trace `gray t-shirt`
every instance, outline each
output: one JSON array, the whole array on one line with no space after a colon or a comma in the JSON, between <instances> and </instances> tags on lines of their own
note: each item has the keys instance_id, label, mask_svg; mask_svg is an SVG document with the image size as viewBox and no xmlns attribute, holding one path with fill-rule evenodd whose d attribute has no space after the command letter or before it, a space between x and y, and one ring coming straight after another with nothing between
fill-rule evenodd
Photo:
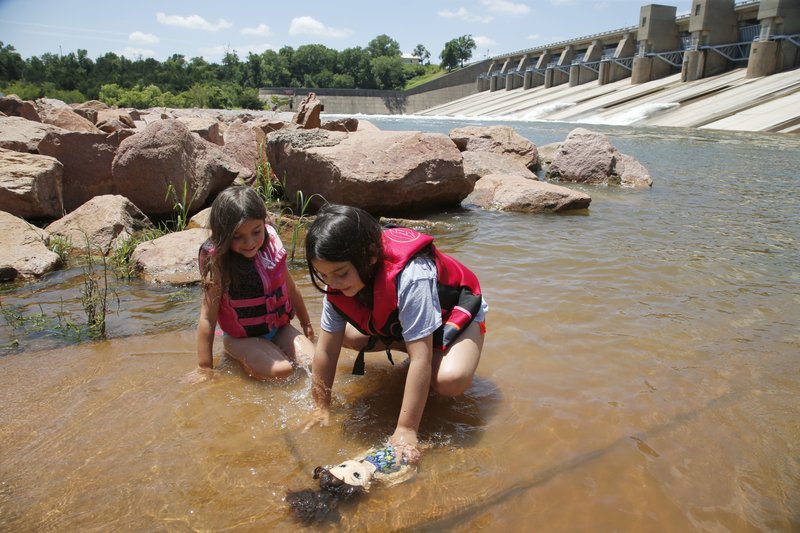
<instances>
[{"instance_id":1,"label":"gray t-shirt","mask_svg":"<svg viewBox=\"0 0 800 533\"><path fill-rule=\"evenodd\" d=\"M399 275L397 280L398 292L398 310L400 323L402 327L404 340L408 342L423 338L431 334L441 326L441 307L438 296L437 287L437 274L435 263L432 259L418 257L409 262ZM342 331L347 325L346 319L335 310L329 303L326 295L323 300L323 305L321 321L321 329L332 333ZM484 298L481 307L474 320L483 323L488 306Z\"/></svg>"}]
</instances>

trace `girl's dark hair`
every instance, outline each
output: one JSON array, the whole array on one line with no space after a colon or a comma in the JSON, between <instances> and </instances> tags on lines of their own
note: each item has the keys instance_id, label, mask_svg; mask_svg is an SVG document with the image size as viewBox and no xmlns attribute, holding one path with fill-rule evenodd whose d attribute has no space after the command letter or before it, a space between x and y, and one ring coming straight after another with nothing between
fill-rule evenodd
<instances>
[{"instance_id":1,"label":"girl's dark hair","mask_svg":"<svg viewBox=\"0 0 800 533\"><path fill-rule=\"evenodd\" d=\"M312 282L319 291L326 292L324 281L319 277L311 262L316 259L332 262L348 262L352 263L362 281L370 291L375 271L382 259L381 226L369 213L357 207L335 204L326 204L317 214L316 218L307 231L306 240L306 260ZM373 263L372 258L378 258Z\"/></svg>"},{"instance_id":2,"label":"girl's dark hair","mask_svg":"<svg viewBox=\"0 0 800 533\"><path fill-rule=\"evenodd\" d=\"M208 254L204 271L211 274L211 282L218 283L223 292L228 290L231 279L231 269L230 250L232 239L237 227L246 220L259 219L269 223L267 210L264 202L255 190L248 186L231 186L222 191L215 199L212 204L209 220L211 235L210 239L214 248L214 253ZM265 237L261 250L264 251L268 245L269 238Z\"/></svg>"}]
</instances>

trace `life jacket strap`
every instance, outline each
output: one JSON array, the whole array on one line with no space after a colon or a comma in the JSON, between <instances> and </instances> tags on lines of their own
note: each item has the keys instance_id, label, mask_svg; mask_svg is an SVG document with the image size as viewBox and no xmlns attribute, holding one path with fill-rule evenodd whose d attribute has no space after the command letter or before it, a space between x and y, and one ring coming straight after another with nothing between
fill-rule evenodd
<instances>
[{"instance_id":1,"label":"life jacket strap","mask_svg":"<svg viewBox=\"0 0 800 533\"><path fill-rule=\"evenodd\" d=\"M365 371L365 352L374 348L380 337L375 336L370 336L368 341L364 348L360 350L355 360L352 372L353 375L364 375ZM387 347L385 352L390 363L394 366L394 363L391 352L389 347Z\"/></svg>"},{"instance_id":2,"label":"life jacket strap","mask_svg":"<svg viewBox=\"0 0 800 533\"><path fill-rule=\"evenodd\" d=\"M354 363L352 374L355 375L364 375L365 371L365 351L373 349L379 337L374 336L370 336L367 343L359 352Z\"/></svg>"}]
</instances>

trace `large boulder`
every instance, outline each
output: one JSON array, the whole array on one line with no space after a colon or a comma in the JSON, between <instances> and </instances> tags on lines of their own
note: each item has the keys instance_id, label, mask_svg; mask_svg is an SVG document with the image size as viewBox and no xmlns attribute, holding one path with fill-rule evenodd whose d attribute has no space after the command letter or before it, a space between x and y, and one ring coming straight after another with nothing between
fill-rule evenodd
<instances>
[{"instance_id":1,"label":"large boulder","mask_svg":"<svg viewBox=\"0 0 800 533\"><path fill-rule=\"evenodd\" d=\"M102 127L106 123L112 122L116 123L117 122L122 123L123 127L132 128L136 127L134 119L129 110L109 108L103 109L98 107L96 110L97 111L96 122L98 127ZM139 116L137 112L136 114L137 118Z\"/></svg>"},{"instance_id":2,"label":"large boulder","mask_svg":"<svg viewBox=\"0 0 800 533\"><path fill-rule=\"evenodd\" d=\"M24 153L0 148L0 209L19 217L28 219L57 218L63 214L62 186L63 165L53 157Z\"/></svg>"},{"instance_id":3,"label":"large boulder","mask_svg":"<svg viewBox=\"0 0 800 533\"><path fill-rule=\"evenodd\" d=\"M0 111L7 116L12 116L21 117L31 121L39 122L41 121L34 102L21 100L17 95L12 94L0 98Z\"/></svg>"},{"instance_id":4,"label":"large boulder","mask_svg":"<svg viewBox=\"0 0 800 533\"><path fill-rule=\"evenodd\" d=\"M285 183L285 191L289 198L296 198L300 191L316 208L326 201L357 206L377 215L402 215L458 205L472 190L474 182L465 177L460 152L446 135L416 132L373 131L346 133L321 130L295 130L289 129L272 133L268 136L267 147L268 158L272 170L280 181Z\"/></svg>"},{"instance_id":5,"label":"large boulder","mask_svg":"<svg viewBox=\"0 0 800 533\"><path fill-rule=\"evenodd\" d=\"M96 124L98 111L108 109L110 108L104 103L97 100L89 100L79 104L74 104L71 106L74 110L77 113L93 123Z\"/></svg>"},{"instance_id":6,"label":"large boulder","mask_svg":"<svg viewBox=\"0 0 800 533\"><path fill-rule=\"evenodd\" d=\"M507 156L499 153L478 151L466 151L462 153L464 171L466 178L476 181L487 175L496 173L505 174L514 174L529 179L537 179L536 174L529 169L520 158Z\"/></svg>"},{"instance_id":7,"label":"large boulder","mask_svg":"<svg viewBox=\"0 0 800 533\"><path fill-rule=\"evenodd\" d=\"M69 239L71 247L84 250L90 246L93 250L98 250L105 255L116 248L125 240L146 229L150 229L154 227L148 218L132 203L125 197L117 195L104 195L93 198L62 218L52 223L45 228L51 235L58 235Z\"/></svg>"},{"instance_id":8,"label":"large boulder","mask_svg":"<svg viewBox=\"0 0 800 533\"><path fill-rule=\"evenodd\" d=\"M98 133L100 130L94 124L94 123L75 112L71 107L54 107L42 116L42 122L54 125L67 130L75 132L79 132Z\"/></svg>"},{"instance_id":9,"label":"large boulder","mask_svg":"<svg viewBox=\"0 0 800 533\"><path fill-rule=\"evenodd\" d=\"M463 153L465 175L476 180L474 190L462 203L476 205L482 208L533 213L556 212L574 209L586 209L592 200L587 194L549 183L538 181L537 176L526 167L523 160L517 157L494 152L468 151Z\"/></svg>"},{"instance_id":10,"label":"large boulder","mask_svg":"<svg viewBox=\"0 0 800 533\"><path fill-rule=\"evenodd\" d=\"M492 126L471 126L451 129L449 136L462 152L468 151L473 152L489 152L515 158L530 170L535 171L539 168L539 162L537 148L531 141L522 136L509 126L496 125Z\"/></svg>"},{"instance_id":11,"label":"large boulder","mask_svg":"<svg viewBox=\"0 0 800 533\"><path fill-rule=\"evenodd\" d=\"M64 165L63 190L64 209L69 212L77 208L96 196L115 193L112 172L112 164L117 150L121 143L122 135L116 134L71 132L61 130L48 133L39 144L39 152L57 159Z\"/></svg>"},{"instance_id":12,"label":"large boulder","mask_svg":"<svg viewBox=\"0 0 800 533\"><path fill-rule=\"evenodd\" d=\"M185 124L189 130L199 135L204 139L220 146L224 144L223 134L220 127L220 122L214 117L206 115L192 116L179 117L178 120Z\"/></svg>"},{"instance_id":13,"label":"large boulder","mask_svg":"<svg viewBox=\"0 0 800 533\"><path fill-rule=\"evenodd\" d=\"M605 134L581 128L576 128L570 132L564 142L562 142L546 173L547 179L595 184L618 185L630 187L652 187L652 179L646 169L632 157L620 153L610 142Z\"/></svg>"},{"instance_id":14,"label":"large boulder","mask_svg":"<svg viewBox=\"0 0 800 533\"><path fill-rule=\"evenodd\" d=\"M209 237L209 230L202 228L194 228L183 231L171 233L150 241L143 242L137 246L130 259L146 281L161 283L182 284L194 283L200 281L200 275L197 261L199 249L202 244Z\"/></svg>"},{"instance_id":15,"label":"large boulder","mask_svg":"<svg viewBox=\"0 0 800 533\"><path fill-rule=\"evenodd\" d=\"M191 133L185 124L174 118L153 122L142 131L122 141L112 163L112 172L116 193L125 196L149 216L166 216L173 212L174 199L168 194L169 186L176 192L179 200L183 203L183 191L187 191L185 201L189 211L197 211L207 199L231 184L241 171L240 166L222 152L220 147Z\"/></svg>"},{"instance_id":16,"label":"large boulder","mask_svg":"<svg viewBox=\"0 0 800 533\"><path fill-rule=\"evenodd\" d=\"M60 256L48 249L47 244L49 237L47 232L30 224L24 220L4 211L0 211L0 281L12 281L20 279L25 280L39 277L60 267L62 263Z\"/></svg>"},{"instance_id":17,"label":"large boulder","mask_svg":"<svg viewBox=\"0 0 800 533\"><path fill-rule=\"evenodd\" d=\"M36 154L39 153L39 144L44 137L51 132L61 132L65 133L68 131L52 125L30 120L20 117L0 117L0 148Z\"/></svg>"},{"instance_id":18,"label":"large boulder","mask_svg":"<svg viewBox=\"0 0 800 533\"><path fill-rule=\"evenodd\" d=\"M316 97L315 93L310 92L301 102L296 113L292 118L291 122L298 127L305 129L310 129L319 128L321 124L321 120L320 116L322 109L322 104Z\"/></svg>"},{"instance_id":19,"label":"large boulder","mask_svg":"<svg viewBox=\"0 0 800 533\"><path fill-rule=\"evenodd\" d=\"M534 213L545 213L588 208L591 202L591 198L587 194L564 187L514 174L489 174L478 180L472 193L464 200L463 204L473 204L488 209Z\"/></svg>"},{"instance_id":20,"label":"large boulder","mask_svg":"<svg viewBox=\"0 0 800 533\"><path fill-rule=\"evenodd\" d=\"M224 133L224 140L223 151L243 168L240 176L245 182L250 183L256 178L258 167L266 164L266 134L262 128L252 122L244 122L240 120L236 120L227 127Z\"/></svg>"}]
</instances>

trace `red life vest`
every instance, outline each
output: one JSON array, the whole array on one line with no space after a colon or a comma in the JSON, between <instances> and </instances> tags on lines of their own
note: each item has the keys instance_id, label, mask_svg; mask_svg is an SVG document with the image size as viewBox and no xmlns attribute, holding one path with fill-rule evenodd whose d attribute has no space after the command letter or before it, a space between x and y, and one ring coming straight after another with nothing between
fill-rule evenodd
<instances>
[{"instance_id":1,"label":"red life vest","mask_svg":"<svg viewBox=\"0 0 800 533\"><path fill-rule=\"evenodd\" d=\"M383 260L376 272L373 284L373 309L369 307L356 297L348 297L340 292L329 289L328 300L352 325L365 335L383 340L387 345L396 340L403 341L399 316L396 279L400 272L416 255L428 253L435 262L437 269L437 290L442 310L442 325L433 334L433 344L436 349L445 350L472 321L480 309L482 301L480 285L475 274L455 259L438 251L433 244L433 238L408 228L390 228L383 230L381 237L383 252ZM353 373L363 373L363 349L357 358ZM371 339L367 349L371 349L377 339Z\"/></svg>"},{"instance_id":2,"label":"red life vest","mask_svg":"<svg viewBox=\"0 0 800 533\"><path fill-rule=\"evenodd\" d=\"M271 226L266 225L267 247L251 260L232 252L233 270L229 288L221 297L218 314L218 324L225 333L238 338L260 336L289 323L294 314L289 297L286 278L289 274L286 264L287 253L279 237ZM214 253L213 245L209 239L200 247L199 262L201 275L206 276L205 265L208 254Z\"/></svg>"}]
</instances>

